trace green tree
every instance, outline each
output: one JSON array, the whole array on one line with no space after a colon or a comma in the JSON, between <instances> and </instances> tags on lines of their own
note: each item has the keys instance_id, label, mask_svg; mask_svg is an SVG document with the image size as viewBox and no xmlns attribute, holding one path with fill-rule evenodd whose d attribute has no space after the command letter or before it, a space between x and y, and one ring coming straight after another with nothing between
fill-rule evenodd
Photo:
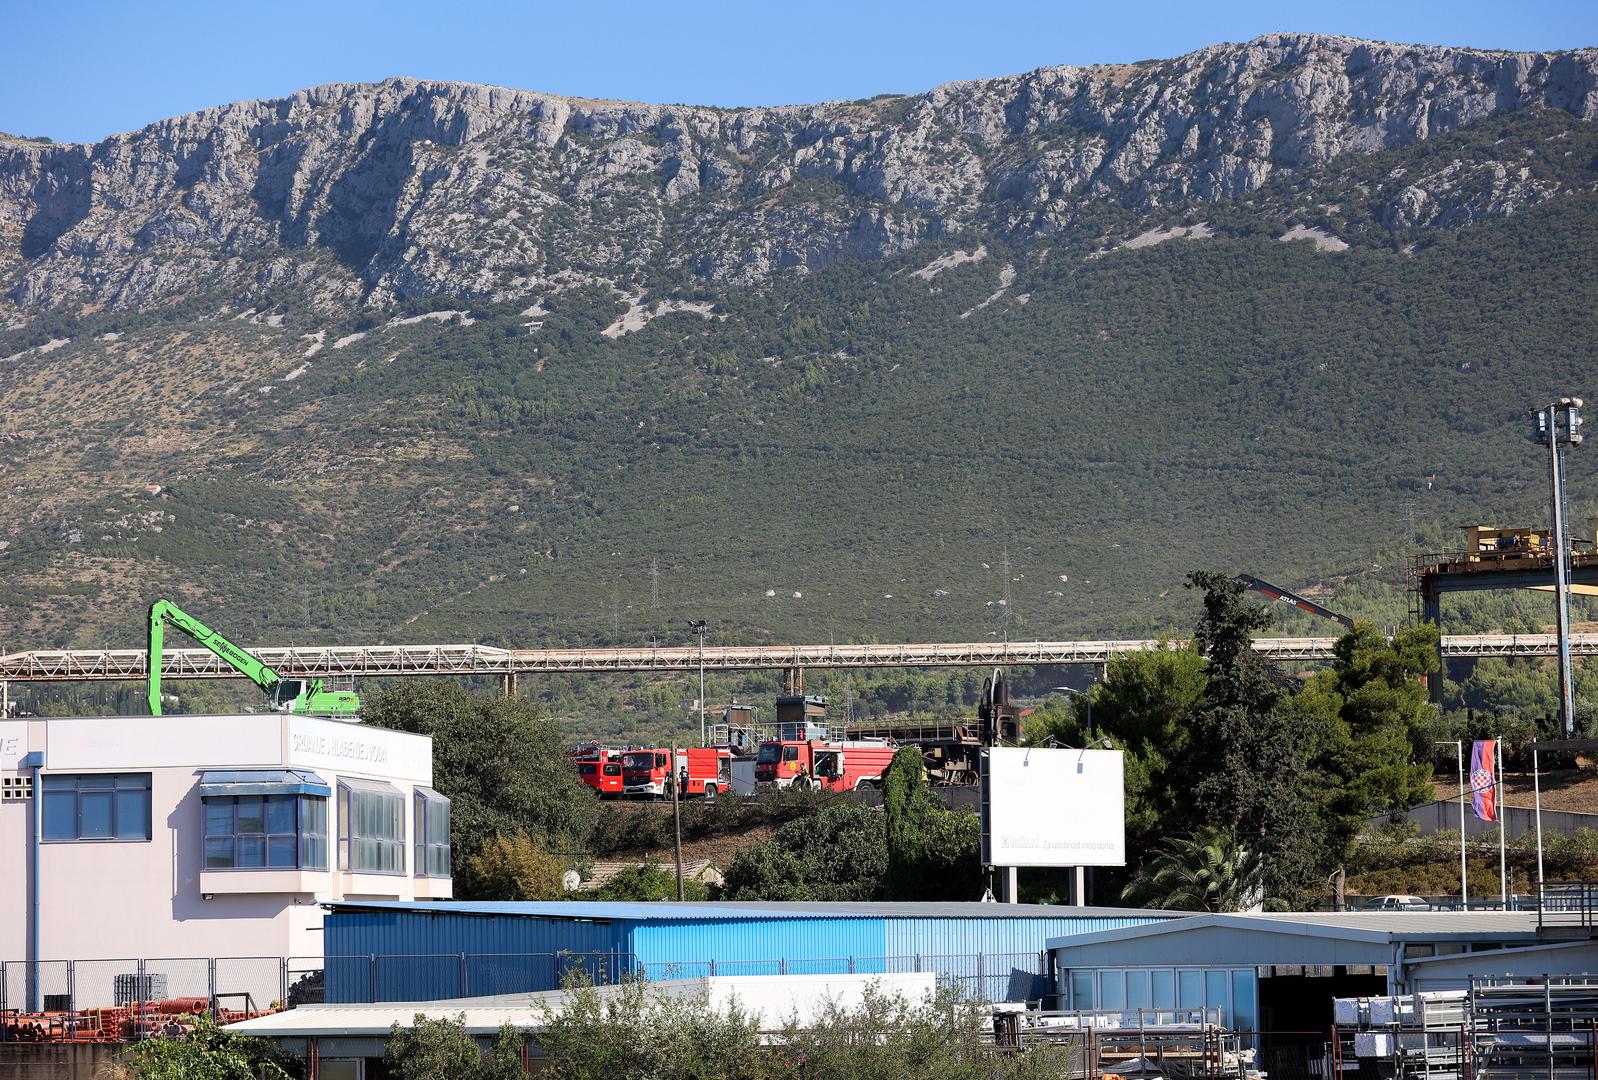
<instances>
[{"instance_id":1,"label":"green tree","mask_svg":"<svg viewBox=\"0 0 1598 1080\"><path fill-rule=\"evenodd\" d=\"M294 1061L283 1055L268 1041L227 1032L206 1015L196 1019L186 1039L152 1039L136 1044L123 1055L123 1062L139 1080L282 1080L289 1080L290 1074L284 1067Z\"/></svg>"},{"instance_id":2,"label":"green tree","mask_svg":"<svg viewBox=\"0 0 1598 1080\"><path fill-rule=\"evenodd\" d=\"M539 716L533 703L525 699L477 696L451 681L408 683L378 693L366 702L362 717L372 725L432 736L434 787L451 799L452 855L456 869L492 835L526 832L552 850L575 850L590 832L598 810L593 792L581 784L564 752L563 737L554 723Z\"/></svg>"},{"instance_id":3,"label":"green tree","mask_svg":"<svg viewBox=\"0 0 1598 1080\"><path fill-rule=\"evenodd\" d=\"M1057 1077L1069 1074L1065 1052L1056 1047L1038 1047L1020 1056L1000 1057L985 1044L986 1011L975 1000L944 988L927 1000L912 1000L876 986L867 986L858 1005L850 1006L831 1000L809 1024L787 1023L766 1075L784 1080L989 1080L1003 1078Z\"/></svg>"},{"instance_id":4,"label":"green tree","mask_svg":"<svg viewBox=\"0 0 1598 1080\"><path fill-rule=\"evenodd\" d=\"M1436 668L1437 628L1429 623L1399 631L1390 642L1370 623L1360 622L1336 641L1334 666L1313 676L1295 698L1289 710L1303 729L1318 733L1310 768L1317 791L1324 849L1321 870L1341 865L1353 840L1373 815L1404 810L1433 798L1429 745L1422 746L1434 732L1436 712L1427 700L1422 677Z\"/></svg>"},{"instance_id":5,"label":"green tree","mask_svg":"<svg viewBox=\"0 0 1598 1080\"><path fill-rule=\"evenodd\" d=\"M903 747L896 754L883 776L883 814L888 867L883 880L884 898L910 900L973 899L980 891L980 820L973 814L948 810L927 784L921 752L915 747Z\"/></svg>"},{"instance_id":6,"label":"green tree","mask_svg":"<svg viewBox=\"0 0 1598 1080\"><path fill-rule=\"evenodd\" d=\"M446 1017L431 1018L416 1012L410 1026L392 1025L385 1050L384 1063L389 1075L402 1080L519 1080L526 1075L520 1063L520 1052L528 1036L507 1025L499 1029L485 1057L477 1040L466 1028L464 1012L454 1018Z\"/></svg>"},{"instance_id":7,"label":"green tree","mask_svg":"<svg viewBox=\"0 0 1598 1080\"><path fill-rule=\"evenodd\" d=\"M497 834L486 839L461 867L458 890L474 899L523 901L563 899L565 895L562 881L566 866L524 832L520 831L508 836Z\"/></svg>"},{"instance_id":8,"label":"green tree","mask_svg":"<svg viewBox=\"0 0 1598 1080\"><path fill-rule=\"evenodd\" d=\"M1122 901L1136 905L1171 910L1222 912L1250 910L1266 901L1266 873L1259 854L1240 847L1234 834L1211 827L1202 827L1189 836L1170 838L1140 870L1137 877L1122 890Z\"/></svg>"},{"instance_id":9,"label":"green tree","mask_svg":"<svg viewBox=\"0 0 1598 1080\"><path fill-rule=\"evenodd\" d=\"M813 901L847 901L880 899L888 864L884 814L856 802L840 802L825 807L815 814L784 823L772 839L739 853L728 868L718 898L732 900Z\"/></svg>"},{"instance_id":10,"label":"green tree","mask_svg":"<svg viewBox=\"0 0 1598 1080\"><path fill-rule=\"evenodd\" d=\"M1195 629L1194 643L1206 660L1207 681L1202 699L1192 715L1192 734L1179 771L1191 780L1194 797L1185 814L1178 810L1173 825L1184 821L1195 829L1206 825L1231 834L1263 860L1266 890L1274 895L1292 896L1313 881L1322 852L1316 801L1322 798L1309 769L1318 734L1304 726L1293 710L1282 707L1291 686L1253 652L1253 636L1270 625L1271 615L1253 601L1244 586L1222 573L1198 570L1188 575L1188 587L1202 591L1204 612Z\"/></svg>"},{"instance_id":11,"label":"green tree","mask_svg":"<svg viewBox=\"0 0 1598 1080\"><path fill-rule=\"evenodd\" d=\"M599 888L588 895L590 899L606 901L648 901L677 900L675 871L654 863L628 867L615 874ZM692 878L684 880L684 896L686 900L698 901L707 899L709 891L704 882Z\"/></svg>"},{"instance_id":12,"label":"green tree","mask_svg":"<svg viewBox=\"0 0 1598 1080\"><path fill-rule=\"evenodd\" d=\"M750 1080L762 1077L765 1054L759 1033L759 1020L733 1003L722 1009L712 1008L704 994L672 994L641 980L598 989L574 972L558 1005L543 1005L538 1041L539 1051L550 1059L546 1075L556 1080L693 1080L709 1077Z\"/></svg>"}]
</instances>

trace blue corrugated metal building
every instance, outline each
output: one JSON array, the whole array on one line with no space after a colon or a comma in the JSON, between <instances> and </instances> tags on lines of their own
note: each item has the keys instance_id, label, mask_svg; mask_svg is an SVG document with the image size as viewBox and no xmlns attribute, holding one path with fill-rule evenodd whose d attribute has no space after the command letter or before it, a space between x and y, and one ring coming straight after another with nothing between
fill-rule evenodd
<instances>
[{"instance_id":1,"label":"blue corrugated metal building","mask_svg":"<svg viewBox=\"0 0 1598 1080\"><path fill-rule=\"evenodd\" d=\"M1046 941L1164 920L1172 915L1148 910L970 903L632 903L570 902L331 902L325 922L325 1000L330 1002L415 1001L557 988L567 970L579 965L599 982L632 973L651 978L686 978L710 975L905 971L931 970L990 1000L1024 1000L1048 993Z\"/></svg>"}]
</instances>

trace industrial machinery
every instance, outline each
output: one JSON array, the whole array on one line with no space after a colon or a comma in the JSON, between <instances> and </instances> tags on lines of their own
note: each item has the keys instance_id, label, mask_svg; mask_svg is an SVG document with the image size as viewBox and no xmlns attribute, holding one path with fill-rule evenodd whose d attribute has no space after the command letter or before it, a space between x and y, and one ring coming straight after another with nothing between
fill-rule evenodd
<instances>
[{"instance_id":1,"label":"industrial machinery","mask_svg":"<svg viewBox=\"0 0 1598 1080\"><path fill-rule=\"evenodd\" d=\"M241 675L255 683L268 697L274 710L298 714L328 716L347 716L359 713L360 699L354 692L325 690L322 680L283 679L271 668L247 651L183 611L170 601L160 599L150 607L148 633L148 702L152 715L161 716L161 673L165 627L169 623L212 652Z\"/></svg>"},{"instance_id":2,"label":"industrial machinery","mask_svg":"<svg viewBox=\"0 0 1598 1080\"><path fill-rule=\"evenodd\" d=\"M1247 574L1238 574L1235 579L1248 588L1280 601L1285 602L1316 615L1334 620L1352 629L1354 623L1353 619L1330 610L1306 598Z\"/></svg>"}]
</instances>

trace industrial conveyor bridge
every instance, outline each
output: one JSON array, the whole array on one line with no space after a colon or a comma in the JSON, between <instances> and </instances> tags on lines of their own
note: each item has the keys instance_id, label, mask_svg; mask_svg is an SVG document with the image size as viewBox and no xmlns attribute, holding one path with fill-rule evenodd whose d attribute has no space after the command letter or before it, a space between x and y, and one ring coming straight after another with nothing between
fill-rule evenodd
<instances>
[{"instance_id":1,"label":"industrial conveyor bridge","mask_svg":"<svg viewBox=\"0 0 1598 1080\"><path fill-rule=\"evenodd\" d=\"M619 672L661 672L705 670L788 670L854 668L969 667L1028 665L1104 664L1119 653L1146 651L1168 645L1155 639L1039 642L854 645L692 646L612 648L501 648L478 645L297 646L251 648L253 653L283 677L500 676L510 681L523 674ZM84 650L37 650L0 655L0 682L133 681L147 678L147 655L144 649L92 649ZM1520 635L1447 635L1441 640L1444 658L1552 656L1557 651L1553 634ZM206 649L166 650L162 672L164 678L237 678L239 674ZM1330 661L1335 637L1257 639L1253 648L1262 658L1286 662ZM1598 656L1598 634L1572 635L1572 653Z\"/></svg>"}]
</instances>

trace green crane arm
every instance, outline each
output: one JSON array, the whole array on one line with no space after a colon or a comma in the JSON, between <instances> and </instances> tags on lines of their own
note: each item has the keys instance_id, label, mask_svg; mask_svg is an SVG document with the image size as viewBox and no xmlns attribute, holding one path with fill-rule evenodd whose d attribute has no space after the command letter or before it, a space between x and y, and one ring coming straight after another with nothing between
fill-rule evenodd
<instances>
[{"instance_id":1,"label":"green crane arm","mask_svg":"<svg viewBox=\"0 0 1598 1080\"><path fill-rule=\"evenodd\" d=\"M215 654L235 670L258 685L268 696L272 695L280 679L276 672L253 655L166 600L159 600L150 607L148 637L148 702L152 715L161 716L161 671L165 625L169 622Z\"/></svg>"}]
</instances>

